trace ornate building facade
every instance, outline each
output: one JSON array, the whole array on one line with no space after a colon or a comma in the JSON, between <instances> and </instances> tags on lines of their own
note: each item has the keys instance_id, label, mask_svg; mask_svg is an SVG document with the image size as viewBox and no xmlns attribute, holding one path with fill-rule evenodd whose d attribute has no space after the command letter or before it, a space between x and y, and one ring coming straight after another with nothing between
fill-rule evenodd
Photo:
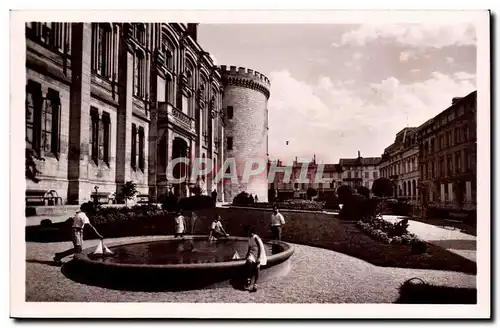
<instances>
[{"instance_id":1,"label":"ornate building facade","mask_svg":"<svg viewBox=\"0 0 500 328\"><path fill-rule=\"evenodd\" d=\"M88 200L93 190L112 193L119 192L126 181L135 181L140 193L148 193L153 200L161 201L170 191L184 197L189 194L190 187L198 185L206 192L217 190L219 195L223 195L223 183L213 183L213 174L207 174L196 181L191 180L189 165L176 165L172 175L167 174L167 166L178 157L202 158L211 163L214 170L219 170L224 160L224 121L222 113L223 87L219 70L208 53L203 50L197 42L197 24L155 23L44 23L32 22L26 24L26 148L42 160L35 159L39 181L27 180L27 189L55 190L66 204L75 204ZM185 176L189 178L183 183L172 182L173 178Z\"/></svg>"},{"instance_id":2,"label":"ornate building facade","mask_svg":"<svg viewBox=\"0 0 500 328\"><path fill-rule=\"evenodd\" d=\"M477 146L476 141L476 130L477 92L475 91L462 98L454 98L450 107L420 126L417 131L420 142L419 148L420 178L426 194L423 200L431 207L440 209L459 210L476 210L476 192L477 188L476 171Z\"/></svg>"},{"instance_id":3,"label":"ornate building facade","mask_svg":"<svg viewBox=\"0 0 500 328\"><path fill-rule=\"evenodd\" d=\"M342 174L342 184L347 185L354 189L363 186L367 188L371 191L373 182L380 177L379 170L379 164L382 158L378 157L371 157L363 158L358 150L358 158L342 158L338 161L341 168Z\"/></svg>"},{"instance_id":4,"label":"ornate building facade","mask_svg":"<svg viewBox=\"0 0 500 328\"><path fill-rule=\"evenodd\" d=\"M390 179L394 184L394 197L401 198L406 198L412 201L417 201L418 197L418 187L420 174L418 165L419 149L417 141L417 128L411 127L407 127L397 133L394 143L385 149L380 165L380 172L382 177Z\"/></svg>"}]
</instances>

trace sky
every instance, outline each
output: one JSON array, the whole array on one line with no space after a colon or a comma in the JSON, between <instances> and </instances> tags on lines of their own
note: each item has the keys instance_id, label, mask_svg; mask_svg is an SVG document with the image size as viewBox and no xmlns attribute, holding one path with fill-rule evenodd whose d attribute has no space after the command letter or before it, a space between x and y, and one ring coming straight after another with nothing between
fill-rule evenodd
<instances>
[{"instance_id":1,"label":"sky","mask_svg":"<svg viewBox=\"0 0 500 328\"><path fill-rule=\"evenodd\" d=\"M476 90L476 39L474 25L462 24L452 25L418 24L375 25L310 24L200 24L198 30L198 41L205 51L209 51L219 65L231 65L251 68L264 74L271 80L271 95L268 103L269 117L269 154L271 159L280 159L286 162L296 158L311 158L315 153L318 163L338 163L339 158L355 158L359 150L362 157L378 157L394 141L396 133L408 126L418 126L450 106L453 97L462 97Z\"/></svg>"}]
</instances>

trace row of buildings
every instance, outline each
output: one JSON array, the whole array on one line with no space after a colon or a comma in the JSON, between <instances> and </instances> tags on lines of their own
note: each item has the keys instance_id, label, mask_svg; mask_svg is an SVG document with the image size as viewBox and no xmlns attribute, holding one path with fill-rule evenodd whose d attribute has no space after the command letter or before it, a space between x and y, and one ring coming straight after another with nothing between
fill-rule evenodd
<instances>
[{"instance_id":1,"label":"row of buildings","mask_svg":"<svg viewBox=\"0 0 500 328\"><path fill-rule=\"evenodd\" d=\"M374 181L379 178L379 167L380 157L374 157L364 158L358 151L358 157L352 158L341 158L337 164L318 164L314 155L313 161L300 161L296 158L291 165L285 165L279 160L269 163L270 176L273 169L277 171L274 180L269 182L269 188L274 191L283 198L289 198L293 197L306 198L307 189L312 188L316 190L320 197L330 193L334 193L339 186L347 185L354 189L363 186L371 190ZM291 176L285 180L287 170ZM331 180L327 183L317 179ZM321 172L320 165L323 171Z\"/></svg>"},{"instance_id":2,"label":"row of buildings","mask_svg":"<svg viewBox=\"0 0 500 328\"><path fill-rule=\"evenodd\" d=\"M406 198L427 206L442 209L457 209L476 210L476 173L477 145L476 132L477 92L475 91L462 98L453 98L449 107L418 127L408 127L400 131L396 136L394 143L385 149L380 165L381 176L389 179L394 183L396 196Z\"/></svg>"},{"instance_id":3,"label":"row of buildings","mask_svg":"<svg viewBox=\"0 0 500 328\"><path fill-rule=\"evenodd\" d=\"M128 180L135 182L140 193L149 195L153 200L160 201L171 192L181 196L188 196L194 186L198 186L207 193L217 189L219 200L231 200L238 192L246 190L263 200L267 200L267 180L264 174L244 184L224 180L219 183L213 182L214 172L221 169L226 158L233 157L239 165L246 158L261 158L267 161L268 127L267 101L270 95L270 82L263 74L250 69L232 66L216 66L210 54L197 43L197 24L165 23L93 23L27 22L26 27L26 115L25 134L27 171L36 165L37 179L26 178L26 192L56 191L65 204L77 204L89 200L93 192L117 194ZM167 171L168 165L178 157L201 158L213 165L212 173L192 181L188 165L177 165L170 176ZM173 179L187 174L187 182L175 183Z\"/></svg>"},{"instance_id":4,"label":"row of buildings","mask_svg":"<svg viewBox=\"0 0 500 328\"><path fill-rule=\"evenodd\" d=\"M307 163L307 177L311 183L298 183L302 166L297 160L291 165L284 165L279 160L269 164L282 170L287 169L292 171L290 183L284 183L284 173L277 173L276 178L268 187L285 196L305 197L308 188L318 189L319 194L333 192L341 185L348 185L355 189L361 185L371 189L374 181L380 177L389 179L394 185L394 198L405 199L414 204L420 204L441 209L455 209L476 210L476 150L476 130L477 92L475 91L464 97L452 99L451 106L418 127L407 127L398 132L393 143L385 149L381 157L363 158L358 151L357 158L341 158L338 164L325 164L322 177L332 179L331 183L315 183L314 179L318 170L316 160Z\"/></svg>"}]
</instances>

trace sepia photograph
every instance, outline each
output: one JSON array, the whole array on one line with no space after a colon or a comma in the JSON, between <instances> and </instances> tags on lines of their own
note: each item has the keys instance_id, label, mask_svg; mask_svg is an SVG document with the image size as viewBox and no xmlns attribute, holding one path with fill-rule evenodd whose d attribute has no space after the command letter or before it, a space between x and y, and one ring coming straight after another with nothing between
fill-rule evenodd
<instances>
[{"instance_id":1,"label":"sepia photograph","mask_svg":"<svg viewBox=\"0 0 500 328\"><path fill-rule=\"evenodd\" d=\"M487 318L491 317L490 196L490 15L489 11L257 12L129 12L125 11L65 12L11 11L11 148L16 150L11 155L11 317L148 317L314 318Z\"/></svg>"}]
</instances>

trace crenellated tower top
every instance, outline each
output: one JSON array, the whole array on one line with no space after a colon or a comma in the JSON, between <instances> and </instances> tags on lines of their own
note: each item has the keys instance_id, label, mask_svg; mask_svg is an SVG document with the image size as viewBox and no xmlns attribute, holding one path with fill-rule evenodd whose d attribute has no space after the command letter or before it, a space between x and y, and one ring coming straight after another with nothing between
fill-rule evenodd
<instances>
[{"instance_id":1,"label":"crenellated tower top","mask_svg":"<svg viewBox=\"0 0 500 328\"><path fill-rule=\"evenodd\" d=\"M268 99L270 95L270 82L268 78L263 74L257 71L250 69L242 67L231 66L221 65L219 67L222 79L223 85L233 85L250 88L262 92Z\"/></svg>"}]
</instances>

